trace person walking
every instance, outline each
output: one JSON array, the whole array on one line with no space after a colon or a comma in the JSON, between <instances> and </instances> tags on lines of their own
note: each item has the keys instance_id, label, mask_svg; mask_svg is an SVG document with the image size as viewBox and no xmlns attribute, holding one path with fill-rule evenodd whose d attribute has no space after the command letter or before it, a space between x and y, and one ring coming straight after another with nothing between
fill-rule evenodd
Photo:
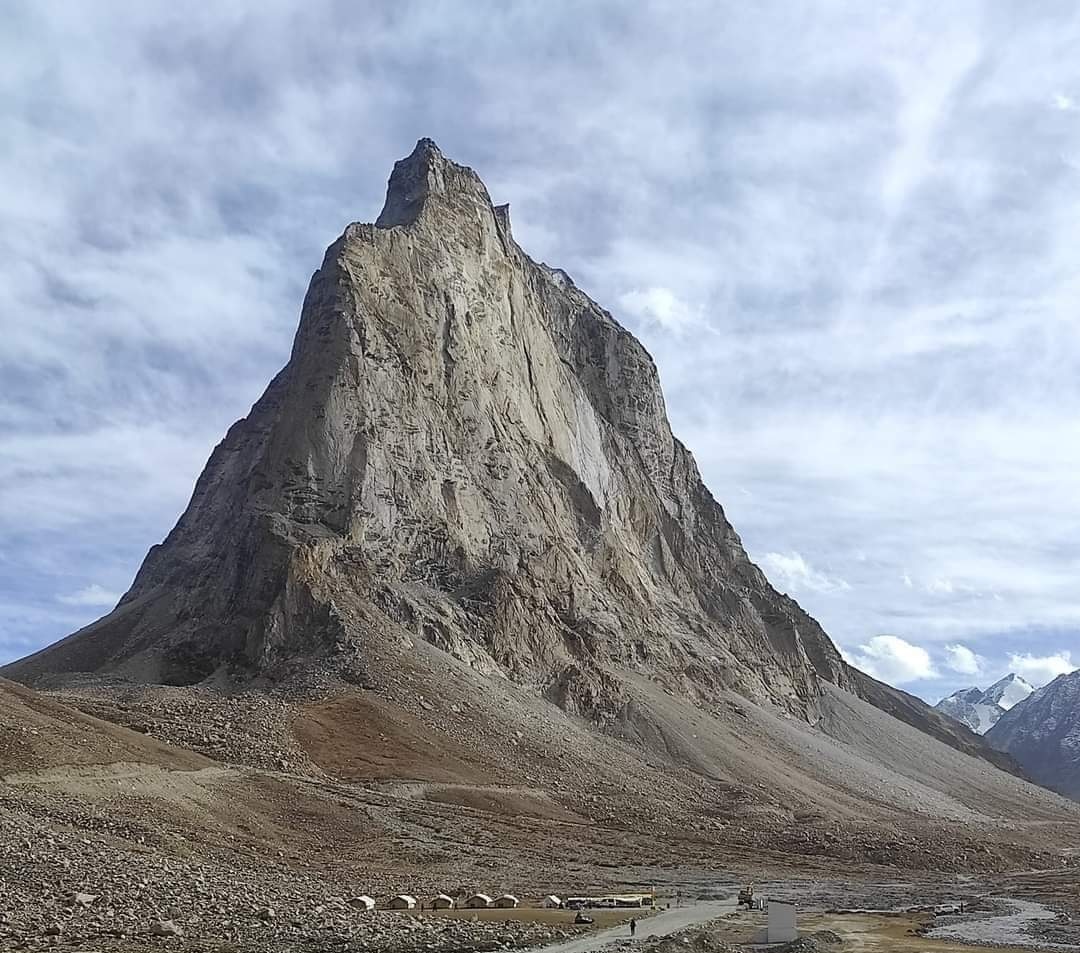
<instances>
[{"instance_id":1,"label":"person walking","mask_svg":"<svg viewBox=\"0 0 1080 953\"><path fill-rule=\"evenodd\" d=\"M636 918L631 918L629 925L630 933L631 937L635 936L637 924Z\"/></svg>"}]
</instances>

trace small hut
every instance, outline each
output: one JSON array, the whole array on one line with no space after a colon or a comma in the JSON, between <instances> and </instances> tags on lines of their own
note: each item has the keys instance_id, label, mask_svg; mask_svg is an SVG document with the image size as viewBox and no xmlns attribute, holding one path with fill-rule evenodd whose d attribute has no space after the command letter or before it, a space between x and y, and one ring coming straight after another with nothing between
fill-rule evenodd
<instances>
[{"instance_id":1,"label":"small hut","mask_svg":"<svg viewBox=\"0 0 1080 953\"><path fill-rule=\"evenodd\" d=\"M362 895L352 898L348 901L349 905L357 909L367 912L373 911L376 906L375 900L367 895Z\"/></svg>"},{"instance_id":2,"label":"small hut","mask_svg":"<svg viewBox=\"0 0 1080 953\"><path fill-rule=\"evenodd\" d=\"M454 909L456 904L453 898L448 895L440 893L432 899L430 906L434 910L445 910Z\"/></svg>"},{"instance_id":3,"label":"small hut","mask_svg":"<svg viewBox=\"0 0 1080 953\"><path fill-rule=\"evenodd\" d=\"M770 944L792 942L798 939L796 907L794 903L785 902L769 899L767 905L767 935L766 942Z\"/></svg>"},{"instance_id":4,"label":"small hut","mask_svg":"<svg viewBox=\"0 0 1080 953\"><path fill-rule=\"evenodd\" d=\"M563 901L557 896L553 894L544 897L542 904L544 908L553 909L560 909L563 905Z\"/></svg>"},{"instance_id":5,"label":"small hut","mask_svg":"<svg viewBox=\"0 0 1080 953\"><path fill-rule=\"evenodd\" d=\"M417 904L416 898L410 895L397 895L387 903L388 909L395 910L411 910L416 908Z\"/></svg>"},{"instance_id":6,"label":"small hut","mask_svg":"<svg viewBox=\"0 0 1080 953\"><path fill-rule=\"evenodd\" d=\"M482 893L476 893L468 898L465 903L465 906L470 909L478 909L487 908L492 906L492 899L489 895Z\"/></svg>"},{"instance_id":7,"label":"small hut","mask_svg":"<svg viewBox=\"0 0 1080 953\"><path fill-rule=\"evenodd\" d=\"M519 900L515 895L505 894L499 897L495 900L493 905L497 908L507 909L511 908L515 908L519 906Z\"/></svg>"}]
</instances>

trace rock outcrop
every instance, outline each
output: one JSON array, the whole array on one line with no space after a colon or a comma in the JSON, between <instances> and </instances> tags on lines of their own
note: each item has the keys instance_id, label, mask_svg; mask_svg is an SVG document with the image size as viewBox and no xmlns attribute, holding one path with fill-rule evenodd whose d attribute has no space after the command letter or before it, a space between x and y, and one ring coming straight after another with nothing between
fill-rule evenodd
<instances>
[{"instance_id":1,"label":"rock outcrop","mask_svg":"<svg viewBox=\"0 0 1080 953\"><path fill-rule=\"evenodd\" d=\"M1035 691L1004 714L987 734L987 740L994 746L1010 754L1032 779L1073 799L1080 800L1080 670L1060 676L1044 687Z\"/></svg>"},{"instance_id":2,"label":"rock outcrop","mask_svg":"<svg viewBox=\"0 0 1080 953\"><path fill-rule=\"evenodd\" d=\"M625 715L627 681L641 677L705 706L729 690L813 722L819 717L822 681L887 702L901 718L925 729L928 707L850 671L821 627L792 600L776 591L749 558L686 448L671 434L655 365L639 342L559 270L532 261L513 240L507 206L494 206L476 173L446 159L428 139L392 170L384 209L374 224L351 224L331 246L310 284L290 360L252 409L215 449L179 522L163 543L151 549L131 588L112 613L61 642L5 670L25 682L65 672L103 672L149 682L189 685L214 675L278 677L316 661L363 685L367 659L388 641L424 639L482 671L531 686L568 711L613 724Z\"/></svg>"}]
</instances>

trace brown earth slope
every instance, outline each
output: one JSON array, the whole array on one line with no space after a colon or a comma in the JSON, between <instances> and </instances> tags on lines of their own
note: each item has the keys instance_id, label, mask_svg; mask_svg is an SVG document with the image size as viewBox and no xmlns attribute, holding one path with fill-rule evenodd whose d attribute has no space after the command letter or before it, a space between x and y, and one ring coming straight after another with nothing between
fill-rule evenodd
<instances>
[{"instance_id":1,"label":"brown earth slope","mask_svg":"<svg viewBox=\"0 0 1080 953\"><path fill-rule=\"evenodd\" d=\"M179 769L197 769L213 764L208 759L112 723L90 716L0 677L0 778L7 773L61 765L104 764L119 762L133 762Z\"/></svg>"}]
</instances>

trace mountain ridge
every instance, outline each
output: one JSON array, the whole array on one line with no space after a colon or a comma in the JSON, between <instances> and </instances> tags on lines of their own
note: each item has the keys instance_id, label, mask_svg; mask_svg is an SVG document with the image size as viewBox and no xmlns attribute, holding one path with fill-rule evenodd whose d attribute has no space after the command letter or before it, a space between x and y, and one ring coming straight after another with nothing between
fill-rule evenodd
<instances>
[{"instance_id":1,"label":"mountain ridge","mask_svg":"<svg viewBox=\"0 0 1080 953\"><path fill-rule=\"evenodd\" d=\"M987 740L1016 759L1027 774L1040 784L1076 800L1080 800L1080 670L1059 676L1005 712L987 734Z\"/></svg>"},{"instance_id":2,"label":"mountain ridge","mask_svg":"<svg viewBox=\"0 0 1080 953\"><path fill-rule=\"evenodd\" d=\"M1009 673L984 691L976 687L962 689L942 699L933 707L947 716L965 725L977 734L984 735L994 726L1004 713L1029 696L1036 689L1016 673Z\"/></svg>"}]
</instances>

